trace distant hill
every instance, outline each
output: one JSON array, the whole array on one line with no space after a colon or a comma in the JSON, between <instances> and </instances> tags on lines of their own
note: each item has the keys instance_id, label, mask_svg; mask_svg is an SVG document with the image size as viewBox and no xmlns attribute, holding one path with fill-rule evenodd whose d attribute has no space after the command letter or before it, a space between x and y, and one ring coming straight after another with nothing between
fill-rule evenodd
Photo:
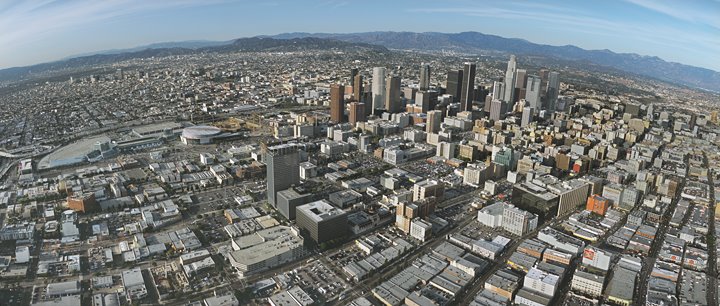
<instances>
[{"instance_id":1,"label":"distant hill","mask_svg":"<svg viewBox=\"0 0 720 306\"><path fill-rule=\"evenodd\" d=\"M428 51L453 50L467 52L473 52L485 50L498 51L522 55L538 55L576 61L584 61L621 70L627 72L687 86L720 92L720 73L713 70L665 61L657 57L625 53L616 53L609 50L586 50L572 45L560 46L537 44L521 39L507 38L475 32L465 32L452 34L432 32L419 33L411 32L367 32L363 33L336 34L320 33L287 33L271 36L272 38L285 39L309 37L328 38L351 42L381 45L391 49L421 50Z\"/></svg>"},{"instance_id":2,"label":"distant hill","mask_svg":"<svg viewBox=\"0 0 720 306\"><path fill-rule=\"evenodd\" d=\"M235 40L223 41L192 40L191 41L167 42L156 43L130 48L105 50L80 54L78 54L64 58L67 59L97 55L105 55L126 53L142 51L149 49L166 49L173 48L194 49L231 44Z\"/></svg>"},{"instance_id":3,"label":"distant hill","mask_svg":"<svg viewBox=\"0 0 720 306\"><path fill-rule=\"evenodd\" d=\"M141 50L127 52L89 55L53 62L23 67L7 68L0 71L0 81L11 81L25 79L44 72L58 70L75 68L85 66L107 64L131 59L193 54L199 52L219 53L226 52L256 52L260 51L275 52L284 52L308 50L324 50L335 49L348 51L365 49L381 52L389 51L383 46L360 43L356 43L333 39L324 39L311 37L284 39L278 39L263 37L253 37L251 38L241 38L225 43L210 46L193 48L187 47L163 47L155 48L151 47ZM150 46L165 46L188 45L184 43L164 43Z\"/></svg>"}]
</instances>

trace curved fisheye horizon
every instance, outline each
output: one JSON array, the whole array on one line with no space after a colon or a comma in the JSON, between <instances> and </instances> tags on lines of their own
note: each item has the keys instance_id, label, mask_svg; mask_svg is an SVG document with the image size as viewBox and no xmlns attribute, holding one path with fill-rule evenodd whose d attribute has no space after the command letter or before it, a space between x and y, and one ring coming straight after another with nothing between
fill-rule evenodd
<instances>
[{"instance_id":1,"label":"curved fisheye horizon","mask_svg":"<svg viewBox=\"0 0 720 306\"><path fill-rule=\"evenodd\" d=\"M128 306L132 305L279 306L348 305L593 306L719 305L720 163L720 40L720 2L715 0L509 1L180 0L168 1L110 0L0 1L0 79L0 305L43 306Z\"/></svg>"}]
</instances>

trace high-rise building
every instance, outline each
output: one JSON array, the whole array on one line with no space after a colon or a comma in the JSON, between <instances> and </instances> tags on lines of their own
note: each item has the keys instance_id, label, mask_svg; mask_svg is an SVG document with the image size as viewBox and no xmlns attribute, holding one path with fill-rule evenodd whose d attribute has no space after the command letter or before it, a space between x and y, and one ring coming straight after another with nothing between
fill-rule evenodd
<instances>
[{"instance_id":1,"label":"high-rise building","mask_svg":"<svg viewBox=\"0 0 720 306\"><path fill-rule=\"evenodd\" d=\"M430 65L426 63L422 63L420 69L420 76L419 89L422 90L428 90L430 87Z\"/></svg>"},{"instance_id":2,"label":"high-rise building","mask_svg":"<svg viewBox=\"0 0 720 306\"><path fill-rule=\"evenodd\" d=\"M400 93L400 86L401 80L399 76L392 76L387 79L386 87L385 102L385 110L390 113L397 113L402 112L403 108L401 104Z\"/></svg>"},{"instance_id":3,"label":"high-rise building","mask_svg":"<svg viewBox=\"0 0 720 306\"><path fill-rule=\"evenodd\" d=\"M272 206L276 207L276 198L277 192L290 188L293 184L298 184L300 180L299 171L299 155L298 148L293 144L283 144L267 148L265 157L267 176L267 195L268 201Z\"/></svg>"},{"instance_id":4,"label":"high-rise building","mask_svg":"<svg viewBox=\"0 0 720 306\"><path fill-rule=\"evenodd\" d=\"M421 107L421 112L426 113L429 111L430 105L430 96L429 92L421 91L416 93L415 98L415 105Z\"/></svg>"},{"instance_id":5,"label":"high-rise building","mask_svg":"<svg viewBox=\"0 0 720 306\"><path fill-rule=\"evenodd\" d=\"M516 57L512 54L508 63L504 81L504 101L511 103L514 102L514 91L516 80Z\"/></svg>"},{"instance_id":6,"label":"high-rise building","mask_svg":"<svg viewBox=\"0 0 720 306\"><path fill-rule=\"evenodd\" d=\"M413 187L413 201L418 201L423 200L432 196L438 199L442 198L444 194L444 185L436 180L426 180L416 183Z\"/></svg>"},{"instance_id":7,"label":"high-rise building","mask_svg":"<svg viewBox=\"0 0 720 306\"><path fill-rule=\"evenodd\" d=\"M508 103L502 100L496 100L498 99L491 101L489 119L496 121L504 119L507 112L507 107Z\"/></svg>"},{"instance_id":8,"label":"high-rise building","mask_svg":"<svg viewBox=\"0 0 720 306\"><path fill-rule=\"evenodd\" d=\"M354 78L353 81L353 97L355 101L361 102L365 102L363 99L363 82L362 75L357 74Z\"/></svg>"},{"instance_id":9,"label":"high-rise building","mask_svg":"<svg viewBox=\"0 0 720 306\"><path fill-rule=\"evenodd\" d=\"M348 229L347 220L347 213L340 209L333 206L325 200L313 202L296 207L296 222L299 228L308 234L315 242L320 243L326 242L338 238L342 237L346 234Z\"/></svg>"},{"instance_id":10,"label":"high-rise building","mask_svg":"<svg viewBox=\"0 0 720 306\"><path fill-rule=\"evenodd\" d=\"M517 89L524 88L525 88L527 80L527 70L525 69L517 69L516 72L516 79L514 87Z\"/></svg>"},{"instance_id":11,"label":"high-rise building","mask_svg":"<svg viewBox=\"0 0 720 306\"><path fill-rule=\"evenodd\" d=\"M365 103L357 102L351 102L349 105L350 110L349 115L349 123L353 124L353 125L358 122L365 122L366 120L365 107Z\"/></svg>"},{"instance_id":12,"label":"high-rise building","mask_svg":"<svg viewBox=\"0 0 720 306\"><path fill-rule=\"evenodd\" d=\"M358 74L359 73L359 69L357 68L351 68L350 75L349 83L351 84L353 83L355 78Z\"/></svg>"},{"instance_id":13,"label":"high-rise building","mask_svg":"<svg viewBox=\"0 0 720 306\"><path fill-rule=\"evenodd\" d=\"M555 112L559 93L559 72L550 72L548 78L548 84L546 98L546 108L550 113Z\"/></svg>"},{"instance_id":14,"label":"high-rise building","mask_svg":"<svg viewBox=\"0 0 720 306\"><path fill-rule=\"evenodd\" d=\"M529 106L537 110L542 109L541 96L541 78L535 75L529 75L527 82L525 99L529 104Z\"/></svg>"},{"instance_id":15,"label":"high-rise building","mask_svg":"<svg viewBox=\"0 0 720 306\"><path fill-rule=\"evenodd\" d=\"M534 115L534 110L532 107L526 106L523 109L521 120L521 127L525 127L531 123L533 119Z\"/></svg>"},{"instance_id":16,"label":"high-rise building","mask_svg":"<svg viewBox=\"0 0 720 306\"><path fill-rule=\"evenodd\" d=\"M472 103L474 99L474 85L476 69L476 64L474 63L467 62L464 64L463 77L462 90L460 100L461 106L459 111L472 111Z\"/></svg>"},{"instance_id":17,"label":"high-rise building","mask_svg":"<svg viewBox=\"0 0 720 306\"><path fill-rule=\"evenodd\" d=\"M518 236L522 236L536 229L538 222L538 216L513 206L506 206L503 211L502 222L502 227L510 233Z\"/></svg>"},{"instance_id":18,"label":"high-rise building","mask_svg":"<svg viewBox=\"0 0 720 306\"><path fill-rule=\"evenodd\" d=\"M442 120L442 111L437 110L427 111L426 129L426 133L436 133L441 130L440 129L441 124Z\"/></svg>"},{"instance_id":19,"label":"high-rise building","mask_svg":"<svg viewBox=\"0 0 720 306\"><path fill-rule=\"evenodd\" d=\"M337 84L332 84L330 91L330 105L331 121L337 123L342 123L344 118L344 111L345 107L344 102L344 86Z\"/></svg>"},{"instance_id":20,"label":"high-rise building","mask_svg":"<svg viewBox=\"0 0 720 306\"><path fill-rule=\"evenodd\" d=\"M503 99L503 83L496 81L493 84L492 98L493 100L496 99L500 100Z\"/></svg>"},{"instance_id":21,"label":"high-rise building","mask_svg":"<svg viewBox=\"0 0 720 306\"><path fill-rule=\"evenodd\" d=\"M449 70L447 76L446 93L453 96L453 102L460 102L460 97L462 90L463 74L463 70Z\"/></svg>"},{"instance_id":22,"label":"high-rise building","mask_svg":"<svg viewBox=\"0 0 720 306\"><path fill-rule=\"evenodd\" d=\"M376 114L376 110L384 108L386 90L385 88L386 80L385 82L386 68L384 67L373 67L372 93L373 98L371 105L372 110L371 113Z\"/></svg>"}]
</instances>

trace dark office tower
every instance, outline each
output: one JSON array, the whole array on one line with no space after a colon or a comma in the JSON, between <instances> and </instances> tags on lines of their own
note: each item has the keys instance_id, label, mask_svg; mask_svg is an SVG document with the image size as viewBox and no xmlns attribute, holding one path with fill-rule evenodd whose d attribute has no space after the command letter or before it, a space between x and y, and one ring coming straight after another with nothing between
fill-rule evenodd
<instances>
[{"instance_id":1,"label":"dark office tower","mask_svg":"<svg viewBox=\"0 0 720 306\"><path fill-rule=\"evenodd\" d=\"M267 195L268 201L273 207L277 207L276 198L277 192L288 189L293 185L299 184L300 180L299 171L299 155L298 148L293 144L284 144L267 148L265 158L267 178Z\"/></svg>"},{"instance_id":2,"label":"dark office tower","mask_svg":"<svg viewBox=\"0 0 720 306\"><path fill-rule=\"evenodd\" d=\"M363 82L362 75L359 75L359 74L354 77L353 82L353 98L355 101L364 102L363 97Z\"/></svg>"},{"instance_id":3,"label":"dark office tower","mask_svg":"<svg viewBox=\"0 0 720 306\"><path fill-rule=\"evenodd\" d=\"M539 75L541 79L541 92L544 94L547 90L547 86L548 82L549 74L550 71L546 69L540 69L539 71Z\"/></svg>"},{"instance_id":4,"label":"dark office tower","mask_svg":"<svg viewBox=\"0 0 720 306\"><path fill-rule=\"evenodd\" d=\"M525 97L525 88L527 80L527 71L524 69L517 69L516 72L515 85L514 91L513 102L515 102L519 101Z\"/></svg>"},{"instance_id":5,"label":"dark office tower","mask_svg":"<svg viewBox=\"0 0 720 306\"><path fill-rule=\"evenodd\" d=\"M472 111L472 103L474 99L474 84L476 68L476 64L467 62L464 64L463 77L462 90L460 99L461 107L460 111Z\"/></svg>"},{"instance_id":6,"label":"dark office tower","mask_svg":"<svg viewBox=\"0 0 720 306\"><path fill-rule=\"evenodd\" d=\"M350 112L349 113L349 123L353 124L353 125L358 122L366 122L365 105L364 103L356 102L350 102L349 105Z\"/></svg>"},{"instance_id":7,"label":"dark office tower","mask_svg":"<svg viewBox=\"0 0 720 306\"><path fill-rule=\"evenodd\" d=\"M419 89L422 90L428 90L430 87L430 65L426 63L422 63L420 69L420 76Z\"/></svg>"},{"instance_id":8,"label":"dark office tower","mask_svg":"<svg viewBox=\"0 0 720 306\"><path fill-rule=\"evenodd\" d=\"M534 75L530 75L527 82L526 89L526 94L525 99L528 103L530 107L534 108L536 110L542 109L541 96L541 77Z\"/></svg>"},{"instance_id":9,"label":"dark office tower","mask_svg":"<svg viewBox=\"0 0 720 306\"><path fill-rule=\"evenodd\" d=\"M357 76L359 71L358 68L351 68L350 74L349 85L352 85L356 76Z\"/></svg>"},{"instance_id":10,"label":"dark office tower","mask_svg":"<svg viewBox=\"0 0 720 306\"><path fill-rule=\"evenodd\" d=\"M517 69L516 74L516 78L515 87L516 89L521 88L525 88L527 80L527 70L525 69Z\"/></svg>"},{"instance_id":11,"label":"dark office tower","mask_svg":"<svg viewBox=\"0 0 720 306\"><path fill-rule=\"evenodd\" d=\"M463 74L463 70L449 70L447 76L446 93L453 96L453 102L460 102L460 97L462 90Z\"/></svg>"},{"instance_id":12,"label":"dark office tower","mask_svg":"<svg viewBox=\"0 0 720 306\"><path fill-rule=\"evenodd\" d=\"M502 100L496 99L491 102L489 118L490 119L494 121L497 121L505 118L505 114L507 113L507 107L508 103Z\"/></svg>"},{"instance_id":13,"label":"dark office tower","mask_svg":"<svg viewBox=\"0 0 720 306\"><path fill-rule=\"evenodd\" d=\"M504 93L503 100L509 103L514 103L514 91L516 80L516 68L517 64L515 55L511 55L510 59L508 63L504 81Z\"/></svg>"},{"instance_id":14,"label":"dark office tower","mask_svg":"<svg viewBox=\"0 0 720 306\"><path fill-rule=\"evenodd\" d=\"M401 104L400 94L400 90L401 78L398 76L392 76L387 78L385 99L385 108L387 112L392 113L397 113L402 112L403 108Z\"/></svg>"},{"instance_id":15,"label":"dark office tower","mask_svg":"<svg viewBox=\"0 0 720 306\"><path fill-rule=\"evenodd\" d=\"M344 106L344 86L337 84L332 84L330 91L330 105L331 121L335 123L342 123L343 121L345 104Z\"/></svg>"},{"instance_id":16,"label":"dark office tower","mask_svg":"<svg viewBox=\"0 0 720 306\"><path fill-rule=\"evenodd\" d=\"M548 85L546 97L546 102L547 110L552 113L556 111L557 100L559 93L559 72L550 72L548 78Z\"/></svg>"}]
</instances>

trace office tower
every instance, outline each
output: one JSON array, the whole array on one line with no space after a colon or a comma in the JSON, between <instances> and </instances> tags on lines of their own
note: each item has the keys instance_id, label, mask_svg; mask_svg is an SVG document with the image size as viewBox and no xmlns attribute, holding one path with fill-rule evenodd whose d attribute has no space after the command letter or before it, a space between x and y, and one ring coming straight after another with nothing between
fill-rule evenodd
<instances>
[{"instance_id":1,"label":"office tower","mask_svg":"<svg viewBox=\"0 0 720 306\"><path fill-rule=\"evenodd\" d=\"M420 76L419 89L422 90L428 90L430 87L430 65L426 63L422 63L420 69Z\"/></svg>"},{"instance_id":2,"label":"office tower","mask_svg":"<svg viewBox=\"0 0 720 306\"><path fill-rule=\"evenodd\" d=\"M373 67L372 93L373 97L372 102L372 113L376 115L377 109L381 109L384 107L386 90L385 87L386 81L385 83L386 67Z\"/></svg>"},{"instance_id":3,"label":"office tower","mask_svg":"<svg viewBox=\"0 0 720 306\"><path fill-rule=\"evenodd\" d=\"M533 108L529 106L525 106L523 109L521 120L521 127L525 127L531 123L533 119L534 115L534 111L535 112Z\"/></svg>"},{"instance_id":4,"label":"office tower","mask_svg":"<svg viewBox=\"0 0 720 306\"><path fill-rule=\"evenodd\" d=\"M538 221L538 216L532 213L525 211L514 206L508 206L503 210L502 223L502 227L510 233L518 236L522 236L536 229Z\"/></svg>"},{"instance_id":5,"label":"office tower","mask_svg":"<svg viewBox=\"0 0 720 306\"><path fill-rule=\"evenodd\" d=\"M354 82L355 78L358 74L359 72L358 68L351 68L349 83L352 84Z\"/></svg>"},{"instance_id":6,"label":"office tower","mask_svg":"<svg viewBox=\"0 0 720 306\"><path fill-rule=\"evenodd\" d=\"M474 84L476 69L476 64L467 62L464 64L462 89L460 101L461 104L460 111L472 111L472 103L474 99Z\"/></svg>"},{"instance_id":7,"label":"office tower","mask_svg":"<svg viewBox=\"0 0 720 306\"><path fill-rule=\"evenodd\" d=\"M332 84L330 91L330 105L331 121L335 123L342 123L344 118L344 107L345 109L344 100L344 86L337 84Z\"/></svg>"},{"instance_id":8,"label":"office tower","mask_svg":"<svg viewBox=\"0 0 720 306\"><path fill-rule=\"evenodd\" d=\"M516 102L521 100L525 98L526 89L527 75L527 71L524 69L517 69L516 74L516 78L514 92L513 102Z\"/></svg>"},{"instance_id":9,"label":"office tower","mask_svg":"<svg viewBox=\"0 0 720 306\"><path fill-rule=\"evenodd\" d=\"M516 80L516 57L513 55L511 55L507 68L504 81L504 101L511 103L514 102L514 91Z\"/></svg>"},{"instance_id":10,"label":"office tower","mask_svg":"<svg viewBox=\"0 0 720 306\"><path fill-rule=\"evenodd\" d=\"M427 112L426 129L426 133L436 133L441 130L440 129L441 124L442 120L442 112L438 110L435 110Z\"/></svg>"},{"instance_id":11,"label":"office tower","mask_svg":"<svg viewBox=\"0 0 720 306\"><path fill-rule=\"evenodd\" d=\"M416 106L420 106L421 107L421 111L422 113L426 113L429 111L430 107L430 96L429 92L421 91L416 93L415 104Z\"/></svg>"},{"instance_id":12,"label":"office tower","mask_svg":"<svg viewBox=\"0 0 720 306\"><path fill-rule=\"evenodd\" d=\"M347 221L347 212L333 206L325 200L316 201L296 207L296 224L301 230L307 233L317 243L321 243L345 236L348 228Z\"/></svg>"},{"instance_id":13,"label":"office tower","mask_svg":"<svg viewBox=\"0 0 720 306\"><path fill-rule=\"evenodd\" d=\"M359 75L359 74L354 77L353 82L353 97L355 101L364 102L363 97L363 82L362 75Z\"/></svg>"},{"instance_id":14,"label":"office tower","mask_svg":"<svg viewBox=\"0 0 720 306\"><path fill-rule=\"evenodd\" d=\"M360 102L351 102L349 105L350 110L349 115L349 123L353 124L353 125L358 122L365 122L366 120L365 108L365 104Z\"/></svg>"},{"instance_id":15,"label":"office tower","mask_svg":"<svg viewBox=\"0 0 720 306\"><path fill-rule=\"evenodd\" d=\"M399 76L392 76L387 79L386 87L385 102L385 110L390 113L397 113L402 112L402 108L400 96L400 86L401 80Z\"/></svg>"},{"instance_id":16,"label":"office tower","mask_svg":"<svg viewBox=\"0 0 720 306\"><path fill-rule=\"evenodd\" d=\"M493 84L492 100L493 99L502 99L503 95L503 83L496 81Z\"/></svg>"},{"instance_id":17,"label":"office tower","mask_svg":"<svg viewBox=\"0 0 720 306\"><path fill-rule=\"evenodd\" d=\"M542 69L539 71L539 75L541 79L541 88L543 93L547 91L546 90L548 82L549 74L549 70L547 69Z\"/></svg>"},{"instance_id":18,"label":"office tower","mask_svg":"<svg viewBox=\"0 0 720 306\"><path fill-rule=\"evenodd\" d=\"M548 84L546 98L546 103L547 109L550 113L555 112L556 108L559 91L559 72L550 72L548 78Z\"/></svg>"},{"instance_id":19,"label":"office tower","mask_svg":"<svg viewBox=\"0 0 720 306\"><path fill-rule=\"evenodd\" d=\"M266 148L266 158L265 156L267 179L267 194L268 202L274 207L276 207L276 193L289 188L293 185L300 183L299 168L299 155L298 148L293 144L284 144Z\"/></svg>"},{"instance_id":20,"label":"office tower","mask_svg":"<svg viewBox=\"0 0 720 306\"><path fill-rule=\"evenodd\" d=\"M462 90L463 74L463 70L449 70L447 76L446 93L453 96L453 102L460 102L460 97Z\"/></svg>"},{"instance_id":21,"label":"office tower","mask_svg":"<svg viewBox=\"0 0 720 306\"><path fill-rule=\"evenodd\" d=\"M425 180L415 184L413 187L413 201L418 201L423 200L430 197L435 197L437 201L442 198L444 194L444 185L436 180Z\"/></svg>"},{"instance_id":22,"label":"office tower","mask_svg":"<svg viewBox=\"0 0 720 306\"><path fill-rule=\"evenodd\" d=\"M516 72L516 79L514 87L517 89L524 88L525 88L527 80L527 70L525 69L517 69Z\"/></svg>"},{"instance_id":23,"label":"office tower","mask_svg":"<svg viewBox=\"0 0 720 306\"><path fill-rule=\"evenodd\" d=\"M507 107L508 103L502 100L496 99L491 102L490 110L489 119L496 121L500 120L505 118L505 114L507 113Z\"/></svg>"},{"instance_id":24,"label":"office tower","mask_svg":"<svg viewBox=\"0 0 720 306\"><path fill-rule=\"evenodd\" d=\"M542 109L541 96L541 77L534 75L530 75L527 82L525 100L529 103L530 107L534 108L534 109L538 110Z\"/></svg>"}]
</instances>

